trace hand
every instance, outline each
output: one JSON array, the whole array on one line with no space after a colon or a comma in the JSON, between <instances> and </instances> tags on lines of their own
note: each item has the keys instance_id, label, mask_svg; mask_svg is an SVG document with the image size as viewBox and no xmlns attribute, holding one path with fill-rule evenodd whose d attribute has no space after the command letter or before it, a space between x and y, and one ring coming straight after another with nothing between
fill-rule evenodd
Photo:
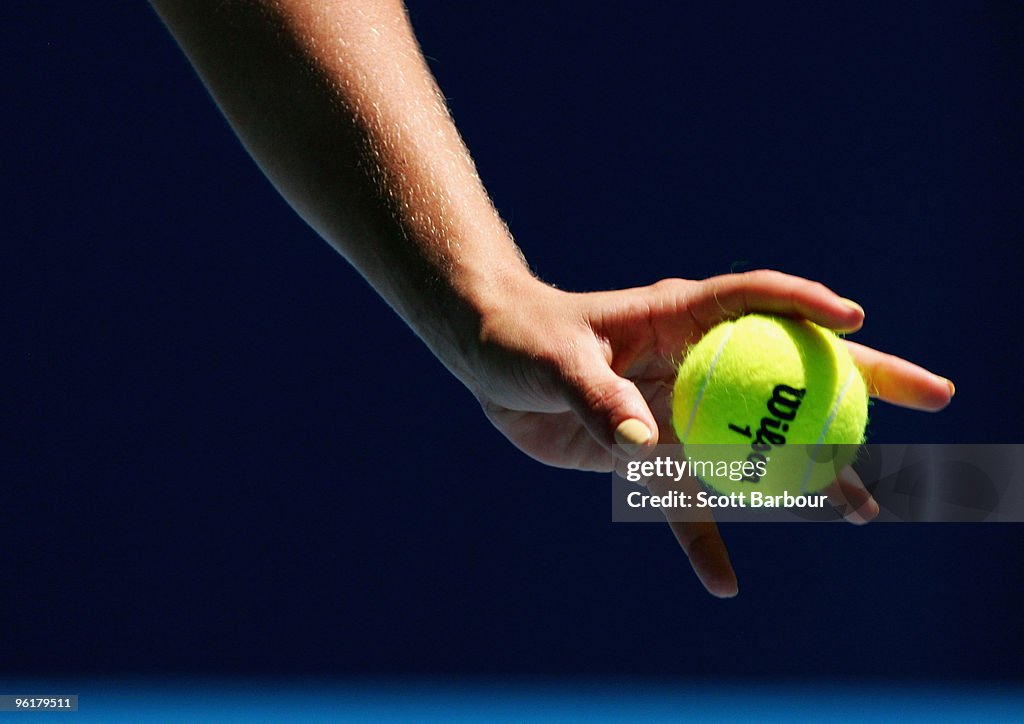
<instances>
[{"instance_id":1,"label":"hand","mask_svg":"<svg viewBox=\"0 0 1024 724\"><path fill-rule=\"evenodd\" d=\"M721 320L756 310L802 317L839 331L859 328L864 312L814 282L766 271L694 281L666 280L646 288L589 294L567 294L533 279L483 186L418 47L402 3L314 3L298 0L263 3L215 3L151 0L246 146L290 204L355 266L449 368L474 391L492 422L522 451L548 464L591 470L612 470L614 442L627 443L640 455L663 437L673 442L667 399L681 351ZM850 348L878 398L919 409L940 409L953 393L947 381L901 360L853 344ZM715 526L672 526L701 579L711 592L725 596L735 591L735 577ZM863 487L841 477L836 499L845 498L863 519L871 516L871 502Z\"/></svg>"},{"instance_id":2,"label":"hand","mask_svg":"<svg viewBox=\"0 0 1024 724\"><path fill-rule=\"evenodd\" d=\"M837 331L852 332L863 324L863 309L816 282L765 270L692 281L671 278L643 288L583 294L564 293L538 283L520 290L509 304L495 305L484 316L471 386L491 422L524 453L553 466L609 472L625 449L639 456L658 442L676 443L668 398L683 351L719 322L755 311L804 318ZM947 406L953 393L952 383L904 360L848 341L849 350L865 376L872 396L897 405L933 412ZM715 523L672 523L673 530L702 583L715 596L735 595L736 578ZM828 493L835 504L845 504L847 519L866 523L879 509L851 469L847 469Z\"/></svg>"}]
</instances>

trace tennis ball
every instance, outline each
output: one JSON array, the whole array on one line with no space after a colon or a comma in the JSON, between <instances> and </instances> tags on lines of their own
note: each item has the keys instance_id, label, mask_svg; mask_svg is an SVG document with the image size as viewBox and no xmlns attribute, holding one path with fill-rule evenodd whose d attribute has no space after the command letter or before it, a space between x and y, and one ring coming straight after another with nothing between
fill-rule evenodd
<instances>
[{"instance_id":1,"label":"tennis ball","mask_svg":"<svg viewBox=\"0 0 1024 724\"><path fill-rule=\"evenodd\" d=\"M674 428L694 471L703 482L720 493L760 491L763 495L804 494L821 490L835 479L837 471L852 461L863 439L867 419L868 397L865 383L844 344L830 331L807 321L755 314L718 324L688 351L679 369L672 398Z\"/></svg>"}]
</instances>

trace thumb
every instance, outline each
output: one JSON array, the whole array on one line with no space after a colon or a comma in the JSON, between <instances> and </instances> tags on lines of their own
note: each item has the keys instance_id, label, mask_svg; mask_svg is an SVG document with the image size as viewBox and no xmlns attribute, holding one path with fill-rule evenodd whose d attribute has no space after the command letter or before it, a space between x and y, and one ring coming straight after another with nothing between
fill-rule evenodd
<instances>
[{"instance_id":1,"label":"thumb","mask_svg":"<svg viewBox=\"0 0 1024 724\"><path fill-rule=\"evenodd\" d=\"M573 372L568 379L568 402L590 433L602 446L625 458L635 457L658 443L658 426L645 399L634 383L616 374L609 366L603 355L595 355L577 363Z\"/></svg>"}]
</instances>

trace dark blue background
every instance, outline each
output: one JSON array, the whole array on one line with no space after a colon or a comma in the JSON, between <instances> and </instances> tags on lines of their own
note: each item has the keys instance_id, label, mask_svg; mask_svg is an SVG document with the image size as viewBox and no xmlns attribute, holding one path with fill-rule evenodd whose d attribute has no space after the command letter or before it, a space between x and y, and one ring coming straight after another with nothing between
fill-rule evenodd
<instances>
[{"instance_id":1,"label":"dark blue background","mask_svg":"<svg viewBox=\"0 0 1024 724\"><path fill-rule=\"evenodd\" d=\"M350 268L294 215L247 157L154 13L145 4L5 2L3 10L3 301L4 420L0 522L0 670L10 674L192 673L513 675L776 676L1016 678L1021 674L1022 529L1017 525L723 526L742 585L739 599L721 603L703 593L666 527L611 524L606 477L546 469L516 452L486 422L474 402ZM817 279L865 305L868 323L856 339L925 364L959 385L953 406L934 416L875 405L869 433L877 442L1020 442L1021 374L1022 167L1024 7L1017 3L708 3L714 7L637 3L412 3L413 23L494 199L538 274L564 288L588 291L769 266Z\"/></svg>"}]
</instances>

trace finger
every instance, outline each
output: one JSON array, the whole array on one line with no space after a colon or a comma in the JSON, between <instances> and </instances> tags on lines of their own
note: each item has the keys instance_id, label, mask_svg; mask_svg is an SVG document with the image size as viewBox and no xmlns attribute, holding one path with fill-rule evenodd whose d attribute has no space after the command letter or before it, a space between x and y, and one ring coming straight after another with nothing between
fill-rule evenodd
<instances>
[{"instance_id":1,"label":"finger","mask_svg":"<svg viewBox=\"0 0 1024 724\"><path fill-rule=\"evenodd\" d=\"M670 528L687 557L695 573L708 593L719 598L731 598L738 594L738 582L725 545L716 524L712 522L686 522L669 520Z\"/></svg>"},{"instance_id":2,"label":"finger","mask_svg":"<svg viewBox=\"0 0 1024 724\"><path fill-rule=\"evenodd\" d=\"M821 283L771 270L760 270L751 272L713 277L704 281L699 298L691 300L690 313L705 330L721 322L747 313L762 312L808 319L822 326L839 331L853 331L859 329L864 320L864 310L854 302L840 296Z\"/></svg>"},{"instance_id":3,"label":"finger","mask_svg":"<svg viewBox=\"0 0 1024 724\"><path fill-rule=\"evenodd\" d=\"M602 355L597 353L578 358L565 378L567 401L589 432L601 445L622 457L630 458L640 456L652 450L658 441L658 425L645 399L634 383L617 375Z\"/></svg>"},{"instance_id":4,"label":"finger","mask_svg":"<svg viewBox=\"0 0 1024 724\"><path fill-rule=\"evenodd\" d=\"M947 406L956 390L952 382L906 360L847 340L846 345L865 378L870 394L892 404L924 411L938 411Z\"/></svg>"},{"instance_id":5,"label":"finger","mask_svg":"<svg viewBox=\"0 0 1024 724\"><path fill-rule=\"evenodd\" d=\"M871 521L879 514L880 508L871 494L865 487L860 477L852 467L846 465L838 474L836 481L823 491L832 506L845 520L856 525L862 525Z\"/></svg>"}]
</instances>

